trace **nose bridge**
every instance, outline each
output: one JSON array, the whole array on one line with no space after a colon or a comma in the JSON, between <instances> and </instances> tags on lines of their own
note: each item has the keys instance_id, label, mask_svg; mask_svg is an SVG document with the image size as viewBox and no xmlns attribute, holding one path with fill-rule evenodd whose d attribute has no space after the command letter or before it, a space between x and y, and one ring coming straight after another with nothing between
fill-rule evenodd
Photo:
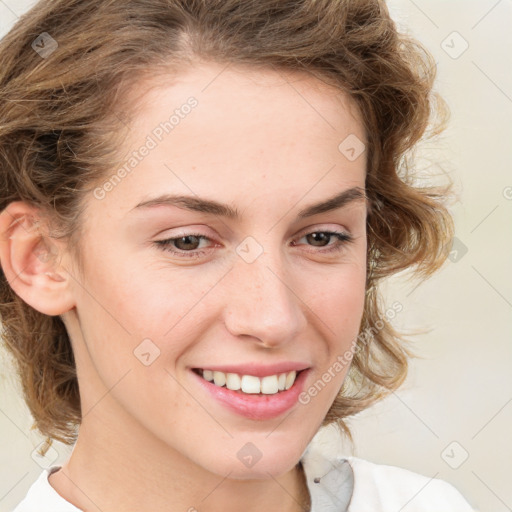
<instances>
[{"instance_id":1,"label":"nose bridge","mask_svg":"<svg viewBox=\"0 0 512 512\"><path fill-rule=\"evenodd\" d=\"M258 338L267 345L275 346L284 343L295 336L298 331L303 327L305 320L300 305L300 301L293 292L293 284L290 280L289 274L286 270L281 251L277 248L264 247L251 237L247 237L237 248L237 254L234 265L229 277L229 288L225 316L226 327L234 335L247 335Z\"/></svg>"}]
</instances>

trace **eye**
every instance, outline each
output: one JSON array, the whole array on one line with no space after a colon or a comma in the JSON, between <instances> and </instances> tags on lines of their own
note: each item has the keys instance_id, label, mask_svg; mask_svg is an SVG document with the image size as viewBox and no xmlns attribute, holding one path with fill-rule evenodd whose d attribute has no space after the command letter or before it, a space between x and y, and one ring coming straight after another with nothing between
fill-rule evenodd
<instances>
[{"instance_id":1,"label":"eye","mask_svg":"<svg viewBox=\"0 0 512 512\"><path fill-rule=\"evenodd\" d=\"M155 241L154 244L160 249L184 258L198 258L210 252L210 249L204 250L199 250L201 240L211 241L210 237L196 233L189 233L178 237ZM302 236L300 239L305 238L316 247L330 247L327 249L307 252L331 253L341 251L347 243L353 242L353 237L349 234L345 232L331 231L313 231ZM332 239L335 243L329 244ZM293 241L294 246L298 245Z\"/></svg>"},{"instance_id":2,"label":"eye","mask_svg":"<svg viewBox=\"0 0 512 512\"><path fill-rule=\"evenodd\" d=\"M314 231L301 236L311 242L317 247L329 247L327 250L314 251L312 252L328 253L337 252L342 250L346 244L353 241L353 237L349 234L345 232L331 231ZM333 244L323 243L333 240L336 242Z\"/></svg>"},{"instance_id":3,"label":"eye","mask_svg":"<svg viewBox=\"0 0 512 512\"><path fill-rule=\"evenodd\" d=\"M204 235L191 233L190 234L186 234L179 237L160 240L154 242L157 246L163 250L177 255L181 257L190 258L196 258L205 254L205 251L197 251L196 247L201 240L211 240ZM177 246L179 250L177 250L172 246Z\"/></svg>"}]
</instances>

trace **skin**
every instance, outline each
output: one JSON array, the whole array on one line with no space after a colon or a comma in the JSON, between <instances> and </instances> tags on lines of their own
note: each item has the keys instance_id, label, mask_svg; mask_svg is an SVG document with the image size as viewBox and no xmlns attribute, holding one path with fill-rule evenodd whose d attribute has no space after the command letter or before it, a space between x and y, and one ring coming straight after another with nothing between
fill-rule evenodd
<instances>
[{"instance_id":1,"label":"skin","mask_svg":"<svg viewBox=\"0 0 512 512\"><path fill-rule=\"evenodd\" d=\"M337 192L365 184L365 155L350 162L337 147L351 133L364 140L364 129L355 107L345 94L306 74L244 69L203 62L171 81L160 80L157 87L138 86L140 106L121 149L128 154L140 147L154 128L191 95L198 99L198 106L139 163L135 169L101 200L89 196L82 243L85 268L82 277L63 241L47 239L43 246L44 224L32 225L39 212L24 202L14 202L0 215L2 267L14 291L34 308L46 314L61 315L71 337L80 387L83 422L70 460L48 480L58 493L77 507L87 511L183 511L197 509L203 511L297 511L309 496L298 462L337 395L350 366L343 367L308 404L299 403L277 419L254 421L232 412L203 392L189 368L226 363L301 361L312 366L304 390L320 379L357 336L363 311L366 270L366 201L355 201L342 208L300 220L296 214L306 206L330 198ZM141 201L165 192L195 195L227 203L241 211L242 219L237 221L168 206L130 211ZM153 242L183 235L198 232L209 239L184 246L186 251L206 250L200 258L179 257L156 246ZM337 244L336 236L319 243L306 234L331 230L348 232L354 239L331 254L322 252ZM250 265L237 254L236 247L250 235L264 250ZM152 340L161 354L147 367L133 353L146 337ZM236 454L247 443L253 443L263 455L255 465L247 467ZM58 257L40 257L49 246Z\"/></svg>"}]
</instances>

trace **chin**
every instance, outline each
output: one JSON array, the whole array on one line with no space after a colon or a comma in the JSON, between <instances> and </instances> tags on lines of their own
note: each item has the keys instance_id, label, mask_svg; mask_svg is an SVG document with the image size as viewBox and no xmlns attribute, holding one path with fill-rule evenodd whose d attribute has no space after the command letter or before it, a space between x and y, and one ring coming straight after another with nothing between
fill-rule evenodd
<instances>
[{"instance_id":1,"label":"chin","mask_svg":"<svg viewBox=\"0 0 512 512\"><path fill-rule=\"evenodd\" d=\"M226 458L222 458L222 463L214 465L211 469L215 472L224 476L229 474L229 478L239 480L252 480L257 479L266 480L272 477L276 478L292 470L300 460L301 452L293 453L289 449L284 453L274 450L268 448L259 450L247 443L245 447L237 451L234 457Z\"/></svg>"}]
</instances>

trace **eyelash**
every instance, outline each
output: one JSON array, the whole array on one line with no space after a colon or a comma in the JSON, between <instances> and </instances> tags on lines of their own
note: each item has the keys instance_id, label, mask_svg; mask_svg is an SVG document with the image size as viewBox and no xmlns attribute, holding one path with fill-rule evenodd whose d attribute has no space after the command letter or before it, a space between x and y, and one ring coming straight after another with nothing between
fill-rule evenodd
<instances>
[{"instance_id":1,"label":"eyelash","mask_svg":"<svg viewBox=\"0 0 512 512\"><path fill-rule=\"evenodd\" d=\"M199 258L210 251L202 251L198 250L190 251L177 250L171 248L173 242L182 238L195 237L202 239L209 240L209 237L196 233L189 233L178 237L155 241L154 244L160 249L185 258ZM353 237L346 232L328 231L314 231L304 234L301 238L312 234L321 233L326 234L330 236L334 236L338 239L338 243L332 246L330 249L317 251L322 254L327 254L339 252L343 249L345 244L353 242Z\"/></svg>"}]
</instances>

